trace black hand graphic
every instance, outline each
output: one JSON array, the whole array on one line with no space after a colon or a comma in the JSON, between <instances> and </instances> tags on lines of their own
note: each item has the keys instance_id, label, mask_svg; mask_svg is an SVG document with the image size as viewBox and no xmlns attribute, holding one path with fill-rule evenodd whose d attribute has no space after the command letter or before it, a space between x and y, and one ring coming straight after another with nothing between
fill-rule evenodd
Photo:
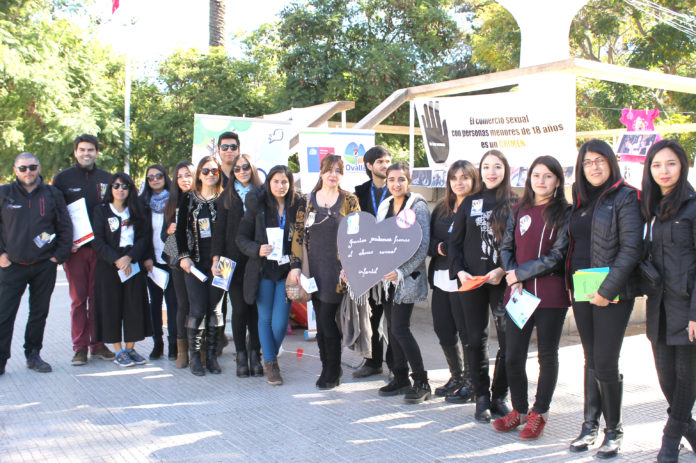
<instances>
[{"instance_id":1,"label":"black hand graphic","mask_svg":"<svg viewBox=\"0 0 696 463\"><path fill-rule=\"evenodd\" d=\"M448 157L449 151L449 139L446 120L441 120L439 110L439 106L437 102L430 102L423 105L423 114L421 118L422 124L422 130L424 130L430 155L435 163L444 163Z\"/></svg>"}]
</instances>

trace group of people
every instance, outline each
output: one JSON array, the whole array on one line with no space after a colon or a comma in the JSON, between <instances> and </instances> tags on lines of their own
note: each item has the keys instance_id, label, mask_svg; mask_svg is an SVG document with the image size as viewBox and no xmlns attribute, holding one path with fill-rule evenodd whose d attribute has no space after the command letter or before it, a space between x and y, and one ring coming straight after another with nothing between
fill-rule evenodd
<instances>
[{"instance_id":1,"label":"group of people","mask_svg":"<svg viewBox=\"0 0 696 463\"><path fill-rule=\"evenodd\" d=\"M696 272L696 193L686 180L690 162L684 150L674 139L657 142L647 152L641 194L623 181L615 154L607 143L595 139L582 145L577 158L571 205L566 198L564 169L553 156L540 156L532 162L520 197L510 187L510 165L502 152L492 149L483 155L477 168L468 161L455 161L448 170L444 197L431 212L423 196L410 190L410 167L379 145L363 155L369 180L350 193L340 187L344 169L342 157L328 154L321 161L318 184L305 196L296 191L292 172L284 164L271 168L262 182L250 156L241 153L238 134L225 131L217 141L219 157L205 156L196 166L185 160L174 168L171 181L164 166L149 166L141 194L130 176L122 172L111 175L95 166L100 146L95 136L81 135L74 142L75 165L57 174L51 186L43 182L39 160L32 153L21 153L14 161L15 182L0 187L0 312L0 375L9 357L12 331L22 292L29 286L30 308L24 347L28 368L44 373L52 369L39 355L58 263L63 264L70 287L73 365L85 365L89 353L125 367L148 362L134 348L136 342L153 336L152 360L164 355L162 303L167 305L168 357L198 376L222 373L217 358L227 342L223 327L230 309L238 377L265 376L269 385L283 384L277 359L286 331L290 308L286 287L302 285L302 272L315 280L311 300L316 315L321 371L315 385L324 391L341 385L342 334L336 317L343 300L351 295L337 246L339 223L354 211L372 213L378 222L408 213L423 231L419 247L406 262L389 271L368 294L373 353L352 376L362 378L383 373L385 361L391 378L379 391L380 396L404 395L406 403L421 403L435 394L452 403L475 402L474 420L491 424L496 431L509 432L522 426L520 439L537 439L545 428L558 375L558 349L568 307L572 306L584 353L584 418L579 436L570 443L570 452L585 452L597 439L602 415L606 426L597 458L614 458L621 448L623 378L617 367L623 338L637 296L647 294L647 335L652 344L659 382L669 405L658 462L677 462L682 436L696 449L696 423L690 416L696 396L696 295L692 294ZM409 327L414 304L428 299L430 285L433 325L452 377L432 392L420 348ZM533 327L537 328L539 373L535 400L530 410L525 366ZM572 275L588 269L601 269L608 275L593 294L577 294ZM538 307L521 325L504 307L525 292L539 299ZM489 372L488 331L491 314L499 343L492 376ZM83 237L73 234L82 201L93 232ZM167 275L168 285L147 277L157 270Z\"/></svg>"}]
</instances>

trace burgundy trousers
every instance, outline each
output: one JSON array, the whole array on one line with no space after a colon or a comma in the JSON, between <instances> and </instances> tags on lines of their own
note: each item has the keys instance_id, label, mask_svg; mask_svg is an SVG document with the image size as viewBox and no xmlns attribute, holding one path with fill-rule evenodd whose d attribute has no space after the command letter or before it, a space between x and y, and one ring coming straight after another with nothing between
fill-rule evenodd
<instances>
[{"instance_id":1,"label":"burgundy trousers","mask_svg":"<svg viewBox=\"0 0 696 463\"><path fill-rule=\"evenodd\" d=\"M89 348L92 353L104 345L100 342L95 342L94 331L94 272L97 260L96 253L91 246L82 246L64 263L64 268L69 285L69 291L71 299L71 333L74 352Z\"/></svg>"}]
</instances>

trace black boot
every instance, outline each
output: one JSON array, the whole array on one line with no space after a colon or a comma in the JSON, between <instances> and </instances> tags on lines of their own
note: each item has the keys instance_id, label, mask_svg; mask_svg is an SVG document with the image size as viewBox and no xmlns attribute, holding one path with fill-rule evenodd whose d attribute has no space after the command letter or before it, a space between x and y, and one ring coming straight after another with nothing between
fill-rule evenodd
<instances>
[{"instance_id":1,"label":"black boot","mask_svg":"<svg viewBox=\"0 0 696 463\"><path fill-rule=\"evenodd\" d=\"M616 457L619 451L622 443L623 434L622 423L622 401L623 387L622 378L619 381L611 383L597 381L599 386L603 413L606 426L604 430L604 439L596 455L599 459L606 459Z\"/></svg>"},{"instance_id":2,"label":"black boot","mask_svg":"<svg viewBox=\"0 0 696 463\"><path fill-rule=\"evenodd\" d=\"M246 378L250 376L250 372L248 362L248 357L246 351L241 351L236 353L236 364L237 366L236 371L236 375L242 378Z\"/></svg>"},{"instance_id":3,"label":"black boot","mask_svg":"<svg viewBox=\"0 0 696 463\"><path fill-rule=\"evenodd\" d=\"M491 403L489 395L483 395L476 398L476 404L475 417L476 421L483 423L489 423L492 417L490 407L491 409Z\"/></svg>"},{"instance_id":4,"label":"black boot","mask_svg":"<svg viewBox=\"0 0 696 463\"><path fill-rule=\"evenodd\" d=\"M690 444L692 451L696 452L696 421L689 419L689 425L686 431L684 436Z\"/></svg>"},{"instance_id":5,"label":"black boot","mask_svg":"<svg viewBox=\"0 0 696 463\"><path fill-rule=\"evenodd\" d=\"M225 326L220 326L222 327L218 327L217 340L216 356L218 357L222 354L223 350L229 343L225 334Z\"/></svg>"},{"instance_id":6,"label":"black boot","mask_svg":"<svg viewBox=\"0 0 696 463\"><path fill-rule=\"evenodd\" d=\"M260 358L260 354L258 350L249 350L249 369L252 376L257 377L264 377L264 370Z\"/></svg>"},{"instance_id":7,"label":"black boot","mask_svg":"<svg viewBox=\"0 0 696 463\"><path fill-rule=\"evenodd\" d=\"M505 336L505 320L504 316L497 316L494 318L499 347L497 352L491 385L491 392L492 396L491 409L492 414L501 416L505 416L511 411L506 403L506 398L509 390L506 372L505 359L505 347L506 343Z\"/></svg>"},{"instance_id":8,"label":"black boot","mask_svg":"<svg viewBox=\"0 0 696 463\"><path fill-rule=\"evenodd\" d=\"M321 365L321 372L316 382L316 388L324 387L325 382L327 363L326 352L327 348L324 342L324 337L322 333L317 333L316 338L317 343L319 350L319 354Z\"/></svg>"},{"instance_id":9,"label":"black boot","mask_svg":"<svg viewBox=\"0 0 696 463\"><path fill-rule=\"evenodd\" d=\"M657 463L677 463L679 459L679 454L681 438L685 435L689 427L689 423L677 421L670 417L667 422L663 431L662 444L659 452L657 456Z\"/></svg>"},{"instance_id":10,"label":"black boot","mask_svg":"<svg viewBox=\"0 0 696 463\"><path fill-rule=\"evenodd\" d=\"M219 331L218 327L214 326L209 326L207 330L206 339L207 337L206 358L206 367L209 372L213 374L221 374L221 369L217 360L217 339Z\"/></svg>"},{"instance_id":11,"label":"black boot","mask_svg":"<svg viewBox=\"0 0 696 463\"><path fill-rule=\"evenodd\" d=\"M190 360L189 365L192 374L198 376L205 376L205 370L201 362L201 347L204 330L195 328L188 328L189 346Z\"/></svg>"},{"instance_id":12,"label":"black boot","mask_svg":"<svg viewBox=\"0 0 696 463\"><path fill-rule=\"evenodd\" d=\"M507 416L511 411L507 403L507 396L498 397L492 398L491 403L491 413L493 416L502 417Z\"/></svg>"},{"instance_id":13,"label":"black boot","mask_svg":"<svg viewBox=\"0 0 696 463\"><path fill-rule=\"evenodd\" d=\"M446 359L451 375L451 376L447 383L435 389L434 394L438 396L444 397L459 389L464 384L463 371L463 355L461 346L458 341L454 346L441 346Z\"/></svg>"},{"instance_id":14,"label":"black boot","mask_svg":"<svg viewBox=\"0 0 696 463\"><path fill-rule=\"evenodd\" d=\"M341 366L341 353L342 349L340 337L324 337L324 344L326 348L326 365L324 377L322 383L316 386L321 390L326 390L335 388L341 384L342 369Z\"/></svg>"},{"instance_id":15,"label":"black boot","mask_svg":"<svg viewBox=\"0 0 696 463\"><path fill-rule=\"evenodd\" d=\"M408 375L408 369L393 369L394 376L392 380L386 385L379 389L379 396L392 396L402 394L404 394L411 389L411 382Z\"/></svg>"},{"instance_id":16,"label":"black boot","mask_svg":"<svg viewBox=\"0 0 696 463\"><path fill-rule=\"evenodd\" d=\"M579 452L586 451L590 445L594 444L597 437L602 408L601 407L601 397L599 391L599 387L597 383L594 370L586 368L584 376L584 420L580 434L571 442L569 450L572 452Z\"/></svg>"},{"instance_id":17,"label":"black boot","mask_svg":"<svg viewBox=\"0 0 696 463\"><path fill-rule=\"evenodd\" d=\"M163 350L164 346L162 338L156 339L152 338L154 339L154 343L153 348L149 356L150 361L151 360L155 360L161 358L163 354Z\"/></svg>"},{"instance_id":18,"label":"black boot","mask_svg":"<svg viewBox=\"0 0 696 463\"><path fill-rule=\"evenodd\" d=\"M404 402L412 404L419 404L431 398L431 389L428 381L427 372L422 372L412 374L413 380L413 386L404 394Z\"/></svg>"},{"instance_id":19,"label":"black boot","mask_svg":"<svg viewBox=\"0 0 696 463\"><path fill-rule=\"evenodd\" d=\"M27 363L27 367L32 370L43 373L50 372L52 371L52 367L40 357L39 350L33 350L29 352L25 352L25 355Z\"/></svg>"},{"instance_id":20,"label":"black boot","mask_svg":"<svg viewBox=\"0 0 696 463\"><path fill-rule=\"evenodd\" d=\"M172 361L176 361L178 357L178 349L177 340L175 337L174 339L170 339L168 343L168 360Z\"/></svg>"},{"instance_id":21,"label":"black boot","mask_svg":"<svg viewBox=\"0 0 696 463\"><path fill-rule=\"evenodd\" d=\"M471 380L471 371L469 357L466 352L467 346L463 346L463 379L461 387L446 396L445 401L449 403L461 404L465 403L474 402L475 400L474 386Z\"/></svg>"}]
</instances>

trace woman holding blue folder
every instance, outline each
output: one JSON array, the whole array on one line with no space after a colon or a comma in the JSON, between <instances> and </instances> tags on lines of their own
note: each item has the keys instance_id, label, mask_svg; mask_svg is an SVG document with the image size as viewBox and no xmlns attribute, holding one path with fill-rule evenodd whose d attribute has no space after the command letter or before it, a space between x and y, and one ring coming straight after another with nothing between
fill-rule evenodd
<instances>
[{"instance_id":1,"label":"woman holding blue folder","mask_svg":"<svg viewBox=\"0 0 696 463\"><path fill-rule=\"evenodd\" d=\"M494 421L493 426L496 431L508 432L527 422L520 434L520 439L536 439L541 435L548 419L548 412L558 376L558 349L567 310L570 304L563 274L563 264L568 248L568 224L569 206L564 193L564 172L559 162L551 156L542 156L534 160L530 168L522 198L509 215L501 248L501 255L508 285L506 302L512 297L519 297L523 290L541 299L538 306L521 328L510 315L506 313L506 370L513 408L509 414ZM531 411L528 410L528 382L525 369L530 339L534 326L537 326L539 373L536 400Z\"/></svg>"},{"instance_id":2,"label":"woman holding blue folder","mask_svg":"<svg viewBox=\"0 0 696 463\"><path fill-rule=\"evenodd\" d=\"M597 290L589 295L572 292L574 316L583 347L585 364L584 397L584 420L580 434L570 444L570 452L586 451L595 441L598 433L600 415L604 415L606 425L603 443L596 454L598 458L613 458L619 453L623 435L621 413L623 386L618 364L623 339L636 296L640 293L640 282L635 268L641 256L642 222L636 190L623 181L615 154L608 144L599 140L592 140L583 144L579 152L575 169L575 183L573 187L573 208L569 222L570 245L566 265L566 277L569 281L577 270L608 267L608 274Z\"/></svg>"}]
</instances>

